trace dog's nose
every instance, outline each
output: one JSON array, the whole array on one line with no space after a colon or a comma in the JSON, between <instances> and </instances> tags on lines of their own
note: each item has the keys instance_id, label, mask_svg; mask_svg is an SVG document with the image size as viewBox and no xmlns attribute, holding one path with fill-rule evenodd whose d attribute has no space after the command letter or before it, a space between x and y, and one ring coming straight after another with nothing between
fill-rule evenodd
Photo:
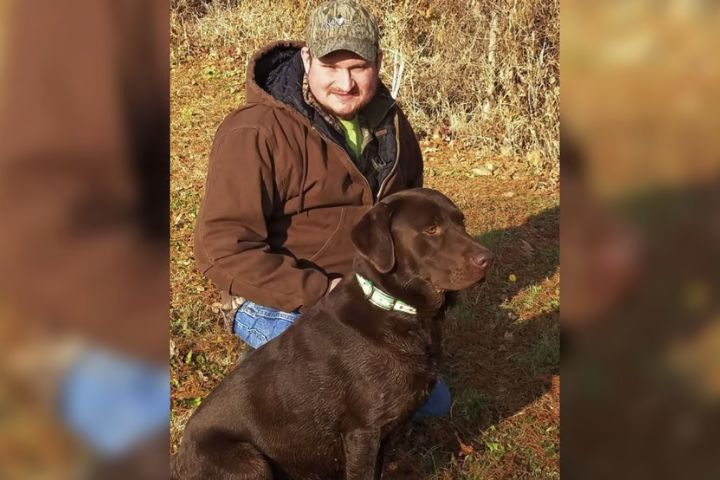
<instances>
[{"instance_id":1,"label":"dog's nose","mask_svg":"<svg viewBox=\"0 0 720 480\"><path fill-rule=\"evenodd\" d=\"M475 255L471 257L471 261L474 266L485 269L489 267L492 262L493 255L488 251Z\"/></svg>"}]
</instances>

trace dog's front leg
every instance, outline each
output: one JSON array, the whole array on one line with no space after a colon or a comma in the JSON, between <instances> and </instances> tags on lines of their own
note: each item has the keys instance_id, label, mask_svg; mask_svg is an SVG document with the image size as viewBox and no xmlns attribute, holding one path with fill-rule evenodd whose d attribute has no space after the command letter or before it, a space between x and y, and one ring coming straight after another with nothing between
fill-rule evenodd
<instances>
[{"instance_id":1,"label":"dog's front leg","mask_svg":"<svg viewBox=\"0 0 720 480\"><path fill-rule=\"evenodd\" d=\"M379 458L381 442L381 438L380 431L376 429L355 429L343 435L345 458L346 480L379 480L381 477L381 467L382 463Z\"/></svg>"}]
</instances>

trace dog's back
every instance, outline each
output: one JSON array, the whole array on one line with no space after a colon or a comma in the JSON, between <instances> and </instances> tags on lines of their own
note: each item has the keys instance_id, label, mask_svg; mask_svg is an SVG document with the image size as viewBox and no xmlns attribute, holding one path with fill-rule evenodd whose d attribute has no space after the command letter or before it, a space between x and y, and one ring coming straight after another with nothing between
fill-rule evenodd
<instances>
[{"instance_id":1,"label":"dog's back","mask_svg":"<svg viewBox=\"0 0 720 480\"><path fill-rule=\"evenodd\" d=\"M254 352L221 382L203 402L186 426L183 440L172 466L177 480L193 480L203 478L233 479L300 478L342 478L344 469L343 431L352 429L355 424L372 424L391 429L404 422L421 403L435 373L427 358L416 357L427 366L426 378L418 375L417 365L386 350L374 335L386 335L372 331L385 328L384 323L368 304L357 302L351 281L343 283L279 337ZM340 318L337 312L351 313L349 320ZM362 331L355 328L354 321L362 321ZM416 384L418 379L424 384L420 389Z\"/></svg>"}]
</instances>

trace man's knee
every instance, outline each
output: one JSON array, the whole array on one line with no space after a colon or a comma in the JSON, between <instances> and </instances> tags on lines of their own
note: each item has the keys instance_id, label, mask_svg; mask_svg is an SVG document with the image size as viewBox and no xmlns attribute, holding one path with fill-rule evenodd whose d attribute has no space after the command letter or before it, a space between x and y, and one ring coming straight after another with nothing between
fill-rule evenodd
<instances>
[{"instance_id":1,"label":"man's knee","mask_svg":"<svg viewBox=\"0 0 720 480\"><path fill-rule=\"evenodd\" d=\"M442 379L438 379L426 402L416 413L414 419L417 420L426 417L434 417L445 416L449 414L452 404L452 397L449 389L447 385Z\"/></svg>"}]
</instances>

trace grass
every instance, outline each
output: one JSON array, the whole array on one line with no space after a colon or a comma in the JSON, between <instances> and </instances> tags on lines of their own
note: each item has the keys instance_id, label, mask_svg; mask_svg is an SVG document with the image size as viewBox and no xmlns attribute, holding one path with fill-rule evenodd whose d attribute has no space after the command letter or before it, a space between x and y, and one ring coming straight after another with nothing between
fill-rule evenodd
<instances>
[{"instance_id":1,"label":"grass","mask_svg":"<svg viewBox=\"0 0 720 480\"><path fill-rule=\"evenodd\" d=\"M422 1L367 2L382 20L386 47L400 48L410 62L399 98L419 135L426 167L425 184L450 196L464 212L469 233L495 253L495 263L485 282L463 293L444 324L444 359L440 371L455 397L451 416L411 426L388 453L385 479L542 479L559 477L559 193L557 185L557 106L556 3L445 1L429 3ZM196 271L192 250L196 215L203 192L210 146L219 121L244 101L244 66L250 54L264 43L277 38L301 38L305 12L318 2L281 0L270 7L260 2L214 2L203 8L200 2L175 0L172 14L171 157L171 434L173 451L177 446L185 422L202 399L233 366L243 346L223 329L222 319L211 307L219 299L215 288ZM478 176L472 170L492 163L492 175ZM494 44L494 64L488 48Z\"/></svg>"},{"instance_id":2,"label":"grass","mask_svg":"<svg viewBox=\"0 0 720 480\"><path fill-rule=\"evenodd\" d=\"M404 58L404 76L399 96L417 133L424 136L450 139L464 147L475 147L485 156L508 157L533 169L556 177L559 171L559 1L463 0L398 0L387 2L372 0L364 3L378 20L382 35L381 46L386 53L382 75L388 85L395 69L394 54ZM275 2L250 2L174 0L171 14L172 60L175 64L190 62L199 66L198 82L222 82L231 78L237 81L224 86L226 93L237 98L236 104L242 103L245 65L253 52L266 43L278 39L303 39L306 15L321 2L317 0L282 0Z\"/></svg>"},{"instance_id":3,"label":"grass","mask_svg":"<svg viewBox=\"0 0 720 480\"><path fill-rule=\"evenodd\" d=\"M452 409L454 415L458 415L460 419L465 419L472 420L481 412L491 404L492 400L485 391L469 389L462 392L462 394L454 401Z\"/></svg>"}]
</instances>

